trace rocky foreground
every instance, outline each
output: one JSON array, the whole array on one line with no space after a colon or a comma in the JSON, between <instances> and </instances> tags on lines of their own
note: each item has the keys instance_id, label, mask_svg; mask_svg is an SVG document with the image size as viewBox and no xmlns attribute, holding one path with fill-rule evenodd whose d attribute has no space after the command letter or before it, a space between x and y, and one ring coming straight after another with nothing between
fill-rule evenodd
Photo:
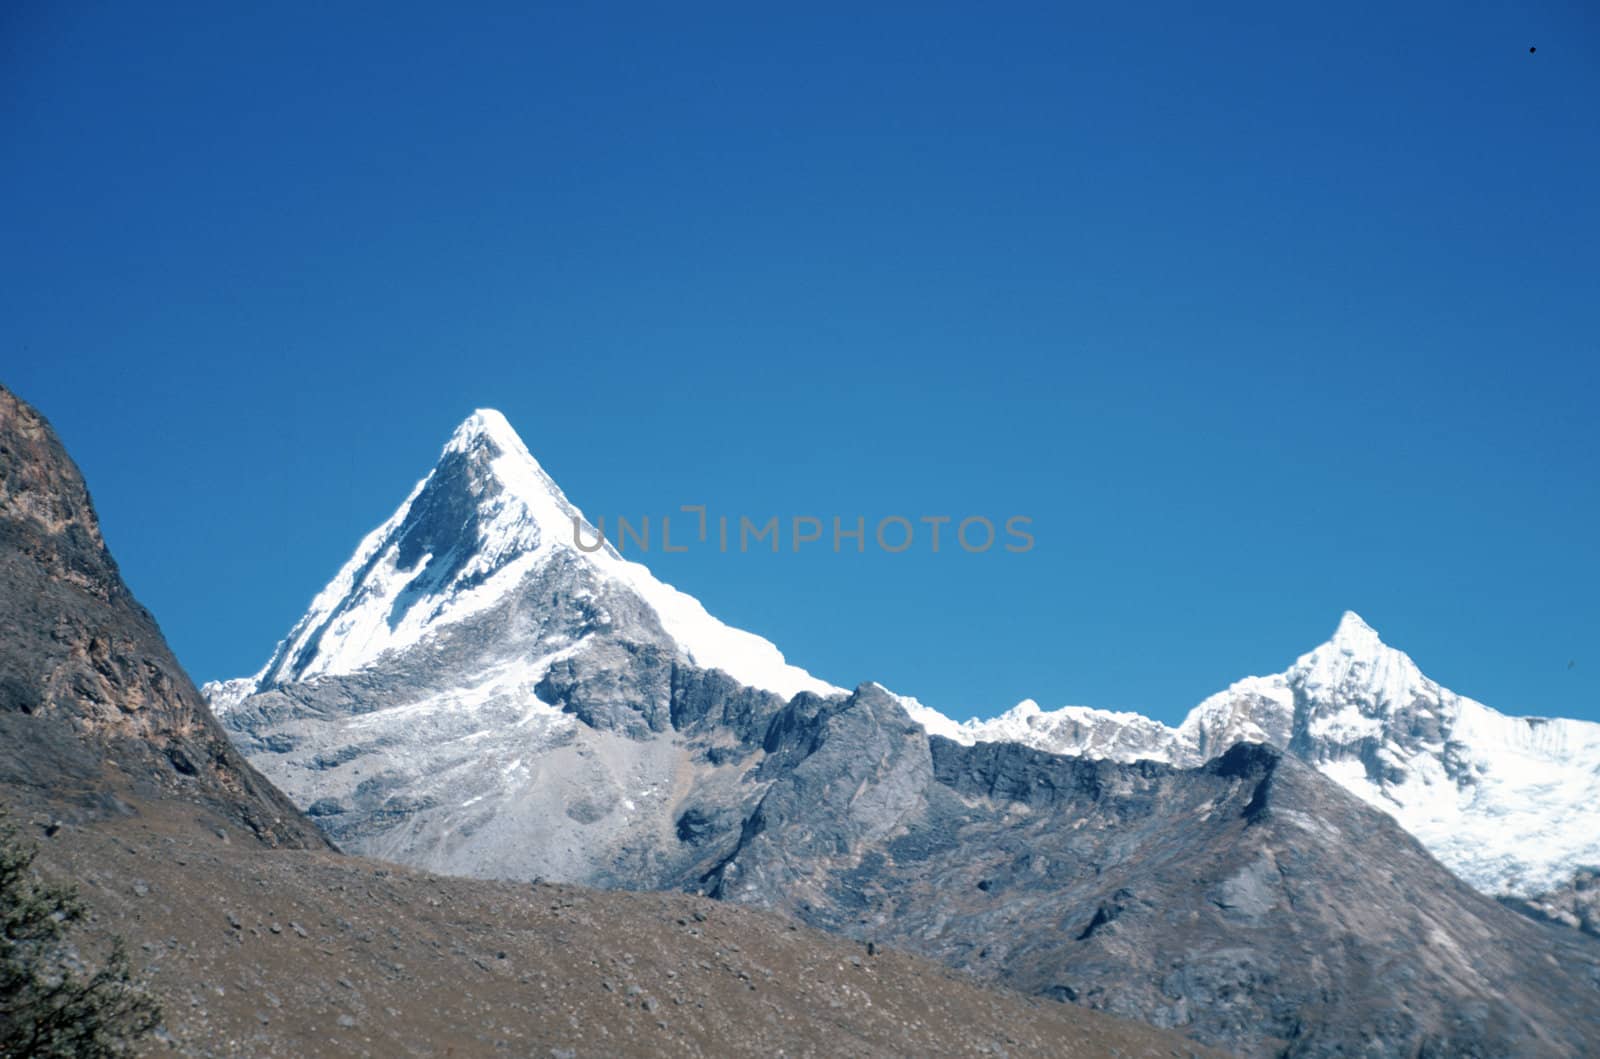
<instances>
[{"instance_id":1,"label":"rocky foreground","mask_svg":"<svg viewBox=\"0 0 1600 1059\"><path fill-rule=\"evenodd\" d=\"M95 913L95 934L121 933L166 1013L166 1033L147 1052L199 1056L821 1056L1219 1056L1176 1035L1076 1007L981 987L927 960L839 939L775 916L690 896L604 892L544 884L499 884L437 876L327 852L266 849L249 834L184 804L140 803L126 815L62 823L51 838L35 827L46 874L76 880Z\"/></svg>"}]
</instances>

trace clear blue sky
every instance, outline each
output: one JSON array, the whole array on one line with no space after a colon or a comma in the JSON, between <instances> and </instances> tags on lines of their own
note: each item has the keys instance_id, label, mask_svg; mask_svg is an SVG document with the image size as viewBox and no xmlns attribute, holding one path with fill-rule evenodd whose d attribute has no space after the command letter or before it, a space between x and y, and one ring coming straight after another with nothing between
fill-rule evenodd
<instances>
[{"instance_id":1,"label":"clear blue sky","mask_svg":"<svg viewBox=\"0 0 1600 1059\"><path fill-rule=\"evenodd\" d=\"M606 13L507 5L461 14L431 5L61 4L21 1L0 10L0 378L51 416L86 473L125 574L198 679L251 673L367 530L386 517L472 407L502 408L571 497L592 515L654 514L699 501L732 514L1028 514L1038 542L1031 554L654 556L656 571L836 683L875 679L961 716L1035 699L1143 709L1168 720L1238 676L1281 669L1355 608L1441 682L1504 709L1600 718L1600 194L1600 20L1591 4L1233 5L1225 16L1155 5L1031 6L608 5Z\"/></svg>"}]
</instances>

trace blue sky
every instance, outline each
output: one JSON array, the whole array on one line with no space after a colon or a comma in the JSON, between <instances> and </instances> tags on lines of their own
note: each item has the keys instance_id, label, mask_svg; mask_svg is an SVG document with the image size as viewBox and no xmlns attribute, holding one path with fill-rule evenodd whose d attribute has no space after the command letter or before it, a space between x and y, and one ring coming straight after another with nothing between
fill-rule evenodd
<instances>
[{"instance_id":1,"label":"blue sky","mask_svg":"<svg viewBox=\"0 0 1600 1059\"><path fill-rule=\"evenodd\" d=\"M1600 424L1600 195L1600 20L1582 4L1242 5L1221 16L1157 6L692 6L451 12L425 5L67 5L19 2L0 12L0 378L50 416L85 471L123 571L198 679L251 673L367 530L386 517L472 407L500 407L572 498L592 515L656 515L693 502L732 514L1031 516L1032 552L651 556L657 572L836 683L875 679L962 717L1034 699L1142 709L1168 720L1240 675L1281 669L1355 608L1441 682L1506 710L1600 718Z\"/></svg>"}]
</instances>

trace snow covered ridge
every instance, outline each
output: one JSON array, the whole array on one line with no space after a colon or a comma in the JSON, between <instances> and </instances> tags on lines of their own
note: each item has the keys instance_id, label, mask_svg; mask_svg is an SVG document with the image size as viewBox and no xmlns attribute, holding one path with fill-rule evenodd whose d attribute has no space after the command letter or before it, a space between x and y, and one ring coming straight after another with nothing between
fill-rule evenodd
<instances>
[{"instance_id":1,"label":"snow covered ridge","mask_svg":"<svg viewBox=\"0 0 1600 1059\"><path fill-rule=\"evenodd\" d=\"M1283 674L1246 678L1197 705L1176 729L1141 715L1070 706L1045 712L1029 699L996 718L958 723L913 699L900 698L906 710L931 733L963 742L1015 742L1053 753L1129 761L1147 758L1188 767L1206 761L1240 740L1267 742L1297 755L1372 805L1390 814L1463 879L1491 895L1531 896L1558 888L1580 869L1600 865L1600 724L1573 720L1511 717L1445 689L1422 673L1408 655L1383 643L1377 632L1353 612L1346 612L1331 640L1301 657Z\"/></svg>"},{"instance_id":2,"label":"snow covered ridge","mask_svg":"<svg viewBox=\"0 0 1600 1059\"><path fill-rule=\"evenodd\" d=\"M776 647L759 636L722 624L691 597L656 579L645 566L625 560L610 545L582 552L574 546L575 528L593 531L498 411L475 411L451 436L433 470L416 485L398 509L364 539L255 676L208 684L204 690L219 715L256 692L280 685L360 672L496 605L542 568L553 562L581 562L603 582L631 591L645 602L688 662L725 671L744 684L789 696L804 690L827 694L841 690L786 662Z\"/></svg>"}]
</instances>

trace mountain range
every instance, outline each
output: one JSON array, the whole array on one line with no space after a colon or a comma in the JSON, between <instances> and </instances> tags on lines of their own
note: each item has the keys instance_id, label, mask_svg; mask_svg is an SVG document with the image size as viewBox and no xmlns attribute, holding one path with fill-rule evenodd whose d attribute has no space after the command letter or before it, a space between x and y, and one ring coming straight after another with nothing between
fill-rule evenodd
<instances>
[{"instance_id":1,"label":"mountain range","mask_svg":"<svg viewBox=\"0 0 1600 1059\"><path fill-rule=\"evenodd\" d=\"M795 921L683 894L633 894L443 877L341 853L233 749L146 611L128 591L105 544L82 477L41 415L0 386L0 813L7 865L75 888L86 913L72 923L65 964L86 974L123 938L138 982L164 1009L159 1029L128 1054L261 1057L638 1056L1002 1055L1208 1057L1222 1054L1148 1025L981 987L930 961L811 930ZM0 1000L0 1030L26 1054L43 1054L38 1025L20 1021L9 993ZM34 850L31 868L18 859L15 832ZM49 1032L76 1025L71 1009ZM8 975L19 952L7 938Z\"/></svg>"},{"instance_id":2,"label":"mountain range","mask_svg":"<svg viewBox=\"0 0 1600 1059\"><path fill-rule=\"evenodd\" d=\"M1595 1034L1600 947L1588 937L1515 914L1504 903L1593 929L1585 872L1600 861L1593 796L1600 771L1600 725L1506 717L1438 686L1351 613L1329 641L1277 676L1248 678L1204 702L1175 730L1135 714L1025 704L990 721L961 723L870 682L847 692L790 665L771 643L716 621L700 605L610 549L578 548L596 535L499 413L478 411L452 435L433 470L362 544L254 676L207 686L211 705L246 756L346 850L448 874L695 893L790 914L816 927L927 954L979 978L1168 1026L1242 1054L1564 1054Z\"/></svg>"}]
</instances>

